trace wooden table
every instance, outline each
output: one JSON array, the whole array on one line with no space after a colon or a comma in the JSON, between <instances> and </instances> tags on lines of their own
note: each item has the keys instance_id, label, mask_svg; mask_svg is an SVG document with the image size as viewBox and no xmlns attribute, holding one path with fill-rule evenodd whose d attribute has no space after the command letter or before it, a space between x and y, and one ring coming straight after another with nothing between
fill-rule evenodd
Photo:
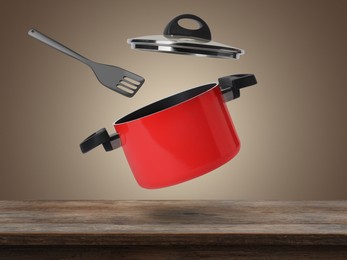
<instances>
[{"instance_id":1,"label":"wooden table","mask_svg":"<svg viewBox=\"0 0 347 260\"><path fill-rule=\"evenodd\" d=\"M0 201L0 259L114 259L118 257L134 259L197 259L206 258L217 259L230 258L231 256L276 259L281 256L290 259L294 257L347 259L347 201L312 201L308 202L258 201L60 201Z\"/></svg>"}]
</instances>

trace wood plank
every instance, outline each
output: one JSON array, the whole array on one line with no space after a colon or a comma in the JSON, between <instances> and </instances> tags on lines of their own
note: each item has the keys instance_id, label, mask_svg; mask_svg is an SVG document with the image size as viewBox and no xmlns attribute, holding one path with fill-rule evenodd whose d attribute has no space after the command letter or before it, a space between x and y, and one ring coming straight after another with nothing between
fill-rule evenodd
<instances>
[{"instance_id":1,"label":"wood plank","mask_svg":"<svg viewBox=\"0 0 347 260\"><path fill-rule=\"evenodd\" d=\"M347 246L347 201L313 201L309 202L301 201L209 201L0 201L0 245L4 246L15 245L66 245L81 246L85 245L150 246L194 246L198 245L221 246L269 245L276 246Z\"/></svg>"}]
</instances>

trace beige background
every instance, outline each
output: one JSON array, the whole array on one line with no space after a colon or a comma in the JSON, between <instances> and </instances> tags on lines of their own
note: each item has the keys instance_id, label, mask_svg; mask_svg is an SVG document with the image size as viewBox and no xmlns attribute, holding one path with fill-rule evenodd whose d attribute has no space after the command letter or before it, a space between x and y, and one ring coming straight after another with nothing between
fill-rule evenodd
<instances>
[{"instance_id":1,"label":"beige background","mask_svg":"<svg viewBox=\"0 0 347 260\"><path fill-rule=\"evenodd\" d=\"M170 1L164 0L152 1L37 1L0 0L1 54L0 105L1 120L0 199L260 199L347 199L347 125L346 106L347 86L346 82L347 54L347 1ZM235 159L211 173L186 183L159 190L147 190L139 187L134 179L121 149L107 154L100 148L85 155L80 153L79 144L87 135L104 126L111 132L113 121L125 114L159 99L195 86L215 81L220 77L231 73L255 73L260 84L242 91L240 99L230 102L228 106L242 142L241 151ZM160 34L169 20L182 13L193 13L203 18L210 26L213 40L245 49L246 53L240 60L224 60L136 51L130 49L126 42L127 38L152 34ZM146 77L146 83L134 98L129 99L103 87L87 67L27 36L27 32L32 26L90 58L103 63L119 65Z\"/></svg>"}]
</instances>

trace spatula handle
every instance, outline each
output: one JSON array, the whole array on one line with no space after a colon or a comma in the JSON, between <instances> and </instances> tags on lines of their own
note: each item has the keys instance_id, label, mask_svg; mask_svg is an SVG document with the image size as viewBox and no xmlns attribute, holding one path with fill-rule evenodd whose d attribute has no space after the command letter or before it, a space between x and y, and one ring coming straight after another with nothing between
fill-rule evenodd
<instances>
[{"instance_id":1,"label":"spatula handle","mask_svg":"<svg viewBox=\"0 0 347 260\"><path fill-rule=\"evenodd\" d=\"M28 35L52 47L64 53L65 54L70 56L88 65L90 61L86 58L82 56L74 51L70 49L58 42L41 33L34 29L30 29L28 32Z\"/></svg>"}]
</instances>

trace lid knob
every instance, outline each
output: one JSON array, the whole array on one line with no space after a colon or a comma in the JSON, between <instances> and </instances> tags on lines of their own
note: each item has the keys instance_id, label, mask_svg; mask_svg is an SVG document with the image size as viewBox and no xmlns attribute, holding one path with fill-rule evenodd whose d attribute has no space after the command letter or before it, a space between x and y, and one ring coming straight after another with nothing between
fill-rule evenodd
<instances>
[{"instance_id":1,"label":"lid knob","mask_svg":"<svg viewBox=\"0 0 347 260\"><path fill-rule=\"evenodd\" d=\"M212 39L210 30L206 22L199 17L195 15L189 14L183 14L176 17L170 21L167 25L164 30L163 35L167 37L178 36L184 36L197 38L209 41ZM190 19L195 21L201 26L197 29L188 29L181 26L180 26L178 22L183 19Z\"/></svg>"}]
</instances>

